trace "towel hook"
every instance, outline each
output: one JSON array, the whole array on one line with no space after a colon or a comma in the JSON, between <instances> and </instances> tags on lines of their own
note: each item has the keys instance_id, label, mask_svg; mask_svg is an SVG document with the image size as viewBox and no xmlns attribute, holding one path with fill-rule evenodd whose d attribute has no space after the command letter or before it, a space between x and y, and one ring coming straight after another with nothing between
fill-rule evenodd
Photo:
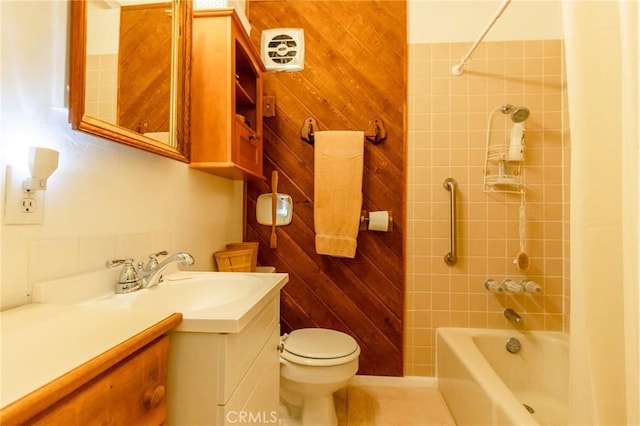
<instances>
[{"instance_id":1,"label":"towel hook","mask_svg":"<svg viewBox=\"0 0 640 426\"><path fill-rule=\"evenodd\" d=\"M386 130L382 121L382 120L375 118L369 122L369 126L365 132L365 136L368 141L374 144L380 143L385 140L387 136L386 134Z\"/></svg>"},{"instance_id":2,"label":"towel hook","mask_svg":"<svg viewBox=\"0 0 640 426\"><path fill-rule=\"evenodd\" d=\"M310 117L305 120L301 129L301 139L306 142L310 144L314 144L314 129L317 125L315 118Z\"/></svg>"}]
</instances>

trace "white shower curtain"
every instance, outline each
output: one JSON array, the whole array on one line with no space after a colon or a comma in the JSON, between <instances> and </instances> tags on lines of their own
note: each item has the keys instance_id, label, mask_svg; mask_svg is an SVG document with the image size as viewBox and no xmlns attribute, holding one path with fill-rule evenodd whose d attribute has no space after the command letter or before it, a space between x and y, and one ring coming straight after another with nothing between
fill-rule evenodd
<instances>
[{"instance_id":1,"label":"white shower curtain","mask_svg":"<svg viewBox=\"0 0 640 426\"><path fill-rule=\"evenodd\" d=\"M572 425L640 425L639 319L638 244L639 219L638 148L638 10L636 1L589 1L563 0L563 5L571 143L571 389Z\"/></svg>"}]
</instances>

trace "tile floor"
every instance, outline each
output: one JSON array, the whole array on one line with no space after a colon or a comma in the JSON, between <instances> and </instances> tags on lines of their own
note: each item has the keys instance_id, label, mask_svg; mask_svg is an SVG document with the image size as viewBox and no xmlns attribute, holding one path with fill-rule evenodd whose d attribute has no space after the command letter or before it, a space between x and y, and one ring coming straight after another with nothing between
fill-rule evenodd
<instances>
[{"instance_id":1,"label":"tile floor","mask_svg":"<svg viewBox=\"0 0 640 426\"><path fill-rule=\"evenodd\" d=\"M439 391L434 387L410 386L398 386L394 385L361 383L355 381L344 390L339 392L334 396L339 426L434 426L438 425L449 426L455 426L455 423Z\"/></svg>"}]
</instances>

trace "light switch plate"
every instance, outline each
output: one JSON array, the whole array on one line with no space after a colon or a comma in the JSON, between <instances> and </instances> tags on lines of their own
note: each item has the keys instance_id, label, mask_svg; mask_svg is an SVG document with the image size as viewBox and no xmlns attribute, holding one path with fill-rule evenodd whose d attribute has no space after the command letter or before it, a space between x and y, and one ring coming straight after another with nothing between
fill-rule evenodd
<instances>
[{"instance_id":1,"label":"light switch plate","mask_svg":"<svg viewBox=\"0 0 640 426\"><path fill-rule=\"evenodd\" d=\"M270 96L266 95L262 97L263 101L263 116L266 117L273 117L276 115L275 110L275 96Z\"/></svg>"},{"instance_id":2,"label":"light switch plate","mask_svg":"<svg viewBox=\"0 0 640 426\"><path fill-rule=\"evenodd\" d=\"M29 177L27 172L8 165L6 173L6 180L4 221L6 225L35 224L42 224L44 219L44 191L37 191L27 194L23 191L23 181Z\"/></svg>"}]
</instances>

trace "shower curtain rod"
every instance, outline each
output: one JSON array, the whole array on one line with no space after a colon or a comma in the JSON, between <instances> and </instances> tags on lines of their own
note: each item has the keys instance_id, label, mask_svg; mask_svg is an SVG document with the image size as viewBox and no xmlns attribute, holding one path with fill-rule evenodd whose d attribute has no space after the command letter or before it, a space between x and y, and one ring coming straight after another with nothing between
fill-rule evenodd
<instances>
[{"instance_id":1,"label":"shower curtain rod","mask_svg":"<svg viewBox=\"0 0 640 426\"><path fill-rule=\"evenodd\" d=\"M502 4L497 11L493 18L485 28L480 36L461 59L459 63L453 66L451 71L453 75L458 76L462 75L464 71L464 68L470 58L472 54L498 19L509 4L512 0L504 0Z\"/></svg>"}]
</instances>

